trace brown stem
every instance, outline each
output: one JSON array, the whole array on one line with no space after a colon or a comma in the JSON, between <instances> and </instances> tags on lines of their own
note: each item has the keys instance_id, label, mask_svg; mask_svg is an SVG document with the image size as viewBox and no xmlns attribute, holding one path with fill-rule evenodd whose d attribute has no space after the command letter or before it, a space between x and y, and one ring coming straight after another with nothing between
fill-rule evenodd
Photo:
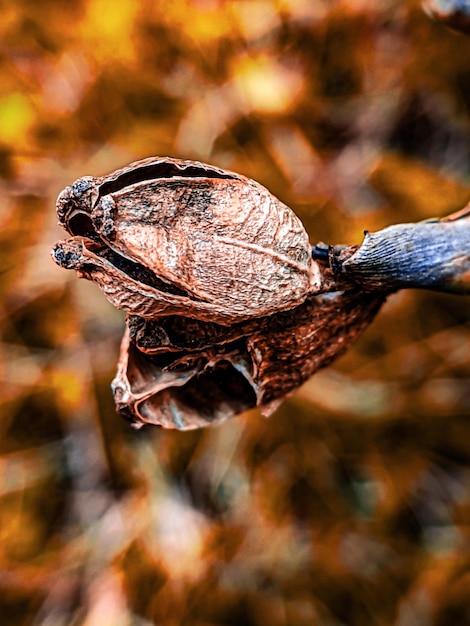
<instances>
[{"instance_id":1,"label":"brown stem","mask_svg":"<svg viewBox=\"0 0 470 626\"><path fill-rule=\"evenodd\" d=\"M402 288L422 288L464 294L470 294L470 204L462 210L441 220L429 220L422 222L393 225L375 233L365 232L365 239L359 247L334 247L330 253L333 267L338 278L353 282L365 289L381 289L387 291L392 291Z\"/></svg>"}]
</instances>

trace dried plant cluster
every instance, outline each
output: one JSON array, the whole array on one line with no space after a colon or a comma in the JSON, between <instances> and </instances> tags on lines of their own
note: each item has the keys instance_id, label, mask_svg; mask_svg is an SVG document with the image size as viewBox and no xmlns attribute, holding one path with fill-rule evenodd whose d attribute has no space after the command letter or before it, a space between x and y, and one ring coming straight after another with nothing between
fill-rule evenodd
<instances>
[{"instance_id":1,"label":"dried plant cluster","mask_svg":"<svg viewBox=\"0 0 470 626\"><path fill-rule=\"evenodd\" d=\"M376 249L376 233L385 227L449 215L467 204L470 196L470 37L447 27L463 1L427 0L425 5L446 8L431 19L418 0L256 0L171 0L98 0L23 2L4 0L0 20L0 362L0 622L17 626L151 626L219 626L245 624L251 626L444 626L470 623L470 298L423 290L404 290L389 296L371 325L343 356L313 375L267 420L250 410L218 427L182 431L151 427L135 430L117 416L109 385L114 376L126 315L110 304L96 285L58 267L49 257L52 243L70 236L57 223L55 204L59 191L85 174L99 176L147 155L170 155L213 163L262 183L300 217L311 242L360 244L368 228L367 250ZM150 325L159 327L158 342L187 351L188 318L170 313L156 322L133 314L127 323L140 367L149 362L143 350ZM195 352L230 327L194 321ZM363 246L349 258L350 279L367 280ZM414 260L408 245L400 248L402 268ZM314 258L323 271L328 250L319 247Z\"/></svg>"},{"instance_id":2,"label":"dried plant cluster","mask_svg":"<svg viewBox=\"0 0 470 626\"><path fill-rule=\"evenodd\" d=\"M117 408L137 427L147 423L185 430L216 423L257 405L268 415L282 399L346 349L371 320L383 300L384 290L367 293L352 283L346 286L329 279L327 253L325 265L313 259L306 230L293 212L259 184L240 175L197 162L151 157L100 178L83 177L61 193L56 206L60 222L74 237L56 245L52 256L61 267L76 270L79 276L94 281L114 305L128 313L117 376L112 385Z\"/></svg>"}]
</instances>

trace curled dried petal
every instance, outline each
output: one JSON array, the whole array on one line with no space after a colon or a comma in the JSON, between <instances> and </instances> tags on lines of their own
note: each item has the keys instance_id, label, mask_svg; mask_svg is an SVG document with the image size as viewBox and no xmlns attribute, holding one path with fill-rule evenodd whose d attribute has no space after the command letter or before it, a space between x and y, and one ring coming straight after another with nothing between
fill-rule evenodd
<instances>
[{"instance_id":1,"label":"curled dried petal","mask_svg":"<svg viewBox=\"0 0 470 626\"><path fill-rule=\"evenodd\" d=\"M247 409L260 406L264 414L269 414L282 400L310 377L318 369L327 365L347 348L371 321L384 299L383 294L365 294L357 292L334 293L310 297L296 309L254 320L248 320L228 328L187 318L169 317L151 321L130 317L122 344L118 371L112 385L117 408L136 428L149 423L182 430L192 429L221 422Z\"/></svg>"},{"instance_id":2,"label":"curled dried petal","mask_svg":"<svg viewBox=\"0 0 470 626\"><path fill-rule=\"evenodd\" d=\"M227 324L296 307L320 287L318 266L311 256L307 233L294 213L258 183L237 174L195 162L156 157L138 162L102 178L84 177L64 190L59 197L57 205L59 220L74 237L55 246L53 257L61 267L78 270L80 275L96 282L111 302L120 309L148 318L171 314L185 315L197 319Z\"/></svg>"}]
</instances>

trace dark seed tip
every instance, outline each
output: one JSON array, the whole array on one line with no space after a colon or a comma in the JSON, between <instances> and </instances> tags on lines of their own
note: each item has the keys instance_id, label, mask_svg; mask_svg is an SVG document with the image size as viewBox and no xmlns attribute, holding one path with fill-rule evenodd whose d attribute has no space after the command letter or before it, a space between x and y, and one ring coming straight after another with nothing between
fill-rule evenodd
<instances>
[{"instance_id":1,"label":"dark seed tip","mask_svg":"<svg viewBox=\"0 0 470 626\"><path fill-rule=\"evenodd\" d=\"M75 198L79 199L88 191L89 191L92 186L92 177L83 177L74 182L71 188L71 192Z\"/></svg>"},{"instance_id":2,"label":"dark seed tip","mask_svg":"<svg viewBox=\"0 0 470 626\"><path fill-rule=\"evenodd\" d=\"M69 250L64 250L60 242L53 247L51 253L52 259L61 267L65 269L77 269L79 264L79 256L76 252Z\"/></svg>"}]
</instances>

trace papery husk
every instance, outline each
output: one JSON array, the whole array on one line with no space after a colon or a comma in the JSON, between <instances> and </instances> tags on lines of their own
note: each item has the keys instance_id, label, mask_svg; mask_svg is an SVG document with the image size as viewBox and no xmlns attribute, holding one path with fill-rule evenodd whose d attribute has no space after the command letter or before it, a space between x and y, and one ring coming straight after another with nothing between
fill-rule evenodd
<instances>
[{"instance_id":1,"label":"papery husk","mask_svg":"<svg viewBox=\"0 0 470 626\"><path fill-rule=\"evenodd\" d=\"M228 324L296 307L319 288L318 266L311 258L308 236L301 222L293 212L261 185L243 176L196 162L164 158L155 158L137 162L106 177L97 178L85 177L64 190L58 198L57 210L60 221L74 237L57 245L52 256L61 267L77 270L81 277L94 281L117 308L151 319L167 314L178 314L202 320Z\"/></svg>"},{"instance_id":2,"label":"papery husk","mask_svg":"<svg viewBox=\"0 0 470 626\"><path fill-rule=\"evenodd\" d=\"M319 296L312 296L296 309L235 325L229 328L177 317L162 318L151 322L130 316L122 343L118 371L112 385L117 408L137 429L147 423L182 430L194 429L219 423L245 410L258 406L268 416L281 401L319 369L327 365L350 345L371 321L384 299L384 295L336 292Z\"/></svg>"}]
</instances>

